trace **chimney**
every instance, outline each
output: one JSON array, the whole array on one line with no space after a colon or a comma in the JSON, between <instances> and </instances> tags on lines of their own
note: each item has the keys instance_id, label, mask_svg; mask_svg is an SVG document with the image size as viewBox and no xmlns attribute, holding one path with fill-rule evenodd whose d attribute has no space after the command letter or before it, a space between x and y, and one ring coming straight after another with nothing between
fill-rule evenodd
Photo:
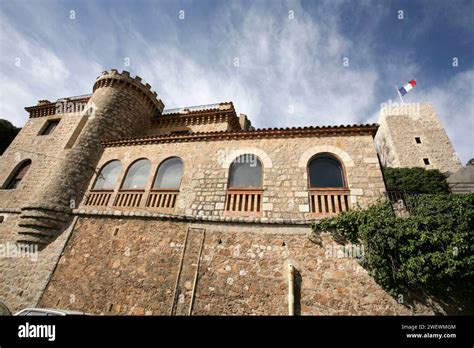
<instances>
[{"instance_id":1,"label":"chimney","mask_svg":"<svg viewBox=\"0 0 474 348\"><path fill-rule=\"evenodd\" d=\"M241 127L242 130L248 130L250 123L247 117L247 115L240 113L239 118L239 123Z\"/></svg>"}]
</instances>

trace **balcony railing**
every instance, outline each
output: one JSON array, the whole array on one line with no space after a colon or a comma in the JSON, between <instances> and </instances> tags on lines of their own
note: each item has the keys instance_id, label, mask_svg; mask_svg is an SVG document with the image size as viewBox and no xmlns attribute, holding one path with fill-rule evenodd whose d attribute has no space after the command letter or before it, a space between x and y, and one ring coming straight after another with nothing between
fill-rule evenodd
<instances>
[{"instance_id":1,"label":"balcony railing","mask_svg":"<svg viewBox=\"0 0 474 348\"><path fill-rule=\"evenodd\" d=\"M146 207L157 208L168 209L172 209L175 207L176 201L179 191L180 190L154 190L149 193L146 204Z\"/></svg>"},{"instance_id":2,"label":"balcony railing","mask_svg":"<svg viewBox=\"0 0 474 348\"><path fill-rule=\"evenodd\" d=\"M85 204L87 206L107 206L109 202L113 192L112 190L108 191L91 191L87 197Z\"/></svg>"},{"instance_id":3,"label":"balcony railing","mask_svg":"<svg viewBox=\"0 0 474 348\"><path fill-rule=\"evenodd\" d=\"M114 206L121 207L139 207L143 196L144 194L144 190L122 190L117 193L114 203Z\"/></svg>"},{"instance_id":4,"label":"balcony railing","mask_svg":"<svg viewBox=\"0 0 474 348\"><path fill-rule=\"evenodd\" d=\"M310 189L309 192L310 208L310 212L319 217L329 216L338 214L339 212L348 211L350 207L349 202L349 195L350 191L347 189Z\"/></svg>"},{"instance_id":5,"label":"balcony railing","mask_svg":"<svg viewBox=\"0 0 474 348\"><path fill-rule=\"evenodd\" d=\"M227 215L252 216L260 216L262 211L263 194L263 190L237 190L229 189L227 193L225 209Z\"/></svg>"},{"instance_id":6,"label":"balcony railing","mask_svg":"<svg viewBox=\"0 0 474 348\"><path fill-rule=\"evenodd\" d=\"M191 112L199 111L203 111L213 109L222 109L224 110L232 108L230 103L214 103L216 104L211 104L192 106L185 107L172 109L167 109L163 110L162 115L175 114L185 114Z\"/></svg>"}]
</instances>

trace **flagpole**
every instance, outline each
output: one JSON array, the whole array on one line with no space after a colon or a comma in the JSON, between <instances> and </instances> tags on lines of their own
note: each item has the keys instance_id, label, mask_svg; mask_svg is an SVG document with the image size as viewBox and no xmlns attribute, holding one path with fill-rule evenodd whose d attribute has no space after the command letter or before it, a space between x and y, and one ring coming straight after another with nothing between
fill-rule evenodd
<instances>
[{"instance_id":1,"label":"flagpole","mask_svg":"<svg viewBox=\"0 0 474 348\"><path fill-rule=\"evenodd\" d=\"M402 103L403 105L404 103L404 102L399 90L397 85L396 84L396 89L400 99Z\"/></svg>"}]
</instances>

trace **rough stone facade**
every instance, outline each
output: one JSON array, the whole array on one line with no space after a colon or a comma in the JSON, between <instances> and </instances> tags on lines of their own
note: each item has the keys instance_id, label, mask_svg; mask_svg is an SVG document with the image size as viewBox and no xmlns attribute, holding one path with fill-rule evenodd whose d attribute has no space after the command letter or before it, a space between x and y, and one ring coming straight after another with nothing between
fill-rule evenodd
<instances>
[{"instance_id":1,"label":"rough stone facade","mask_svg":"<svg viewBox=\"0 0 474 348\"><path fill-rule=\"evenodd\" d=\"M83 310L95 314L115 315L120 314L151 315L189 315L193 298L191 314L196 315L224 314L231 315L288 315L288 264L293 264L298 272L296 280L299 285L295 294L297 314L308 315L384 315L407 314L411 312L381 289L353 257L344 256L340 247L328 236L324 236L322 247L312 243L306 235L309 230L307 226L276 225L266 226L253 224L191 223L129 217L84 216L80 218L58 266L40 302L40 306ZM204 232L204 240L200 261L197 262ZM186 239L186 229L190 228Z\"/></svg>"},{"instance_id":2,"label":"rough stone facade","mask_svg":"<svg viewBox=\"0 0 474 348\"><path fill-rule=\"evenodd\" d=\"M385 188L372 137L368 135L354 135L349 137L336 136L258 139L248 139L221 141L148 144L144 145L112 146L106 147L98 166L99 168L112 160L120 160L122 167L118 182L122 182L127 169L132 163L141 158L149 159L152 165L145 192L149 191L153 183L154 175L160 163L167 158L176 156L182 159L184 166L184 173L175 208L172 213L190 215L223 216L228 181L229 167L232 161L241 154L254 154L262 161L263 171L263 210L261 219L301 219L310 218L308 196L307 164L311 157L320 152L328 152L336 154L341 160L345 167L351 202L354 207L358 205L364 206L377 200L385 192ZM137 209L128 207L120 209L132 210L156 210L155 208L147 209L143 200ZM115 196L121 186L117 184L108 205L111 206Z\"/></svg>"},{"instance_id":3,"label":"rough stone facade","mask_svg":"<svg viewBox=\"0 0 474 348\"><path fill-rule=\"evenodd\" d=\"M237 116L231 102L174 110L164 110L164 105L140 78L113 70L100 75L94 85L92 95L64 99L73 106L73 110L57 109L57 103L42 101L36 106L27 108L30 119L0 160L0 299L15 311L30 306L76 309L98 314L287 314L288 264L293 263L297 271L297 312L304 314L405 314L409 311L386 294L358 264L354 257L335 257L339 247L326 234L321 247L313 243L307 237L310 221L344 210L367 206L384 196L385 187L373 139L378 125L362 125L248 130L246 118ZM229 186L229 172L233 161L241 155L254 155L261 163L263 176L261 188L236 194ZM334 189L315 190L308 185L308 166L314 155L329 155L340 164L344 185ZM171 157L179 157L183 164L183 176L178 190L164 193L152 187L159 164ZM127 191L121 188L127 171L136 160L147 158L151 164L145 188ZM120 160L121 168L113 190L93 190L102 168L112 160ZM6 189L21 164L28 159L33 162L16 189ZM4 253L7 246L17 250L26 246L37 248L35 260ZM61 120L54 132L48 135L39 135L49 120ZM153 194L166 196L166 207L150 205ZM240 209L230 211L235 198ZM325 214L324 210L331 204L335 211Z\"/></svg>"},{"instance_id":4,"label":"rough stone facade","mask_svg":"<svg viewBox=\"0 0 474 348\"><path fill-rule=\"evenodd\" d=\"M437 169L443 172L455 172L460 169L462 165L456 152L448 137L444 128L432 105L425 103L418 103L395 106L389 105L381 110L379 121L380 126L375 139L382 164L391 167L422 167L428 169Z\"/></svg>"}]
</instances>

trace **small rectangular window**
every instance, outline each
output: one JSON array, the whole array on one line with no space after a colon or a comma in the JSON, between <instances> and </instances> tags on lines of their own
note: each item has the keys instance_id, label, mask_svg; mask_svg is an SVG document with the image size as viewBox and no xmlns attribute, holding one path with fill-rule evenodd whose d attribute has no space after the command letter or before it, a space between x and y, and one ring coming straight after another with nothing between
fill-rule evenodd
<instances>
[{"instance_id":1,"label":"small rectangular window","mask_svg":"<svg viewBox=\"0 0 474 348\"><path fill-rule=\"evenodd\" d=\"M430 165L430 162L428 158L423 158L424 164L426 165Z\"/></svg>"},{"instance_id":2,"label":"small rectangular window","mask_svg":"<svg viewBox=\"0 0 474 348\"><path fill-rule=\"evenodd\" d=\"M421 142L421 138L419 137L415 137L415 140L417 144L420 144Z\"/></svg>"},{"instance_id":3,"label":"small rectangular window","mask_svg":"<svg viewBox=\"0 0 474 348\"><path fill-rule=\"evenodd\" d=\"M0 215L0 223L3 223L4 219L4 216Z\"/></svg>"},{"instance_id":4,"label":"small rectangular window","mask_svg":"<svg viewBox=\"0 0 474 348\"><path fill-rule=\"evenodd\" d=\"M40 135L48 135L52 133L55 129L59 123L60 120L49 120L45 125L40 133Z\"/></svg>"},{"instance_id":5,"label":"small rectangular window","mask_svg":"<svg viewBox=\"0 0 474 348\"><path fill-rule=\"evenodd\" d=\"M184 135L192 133L189 131L191 130L180 130L178 131L171 131L171 133L169 134L174 135Z\"/></svg>"}]
</instances>

